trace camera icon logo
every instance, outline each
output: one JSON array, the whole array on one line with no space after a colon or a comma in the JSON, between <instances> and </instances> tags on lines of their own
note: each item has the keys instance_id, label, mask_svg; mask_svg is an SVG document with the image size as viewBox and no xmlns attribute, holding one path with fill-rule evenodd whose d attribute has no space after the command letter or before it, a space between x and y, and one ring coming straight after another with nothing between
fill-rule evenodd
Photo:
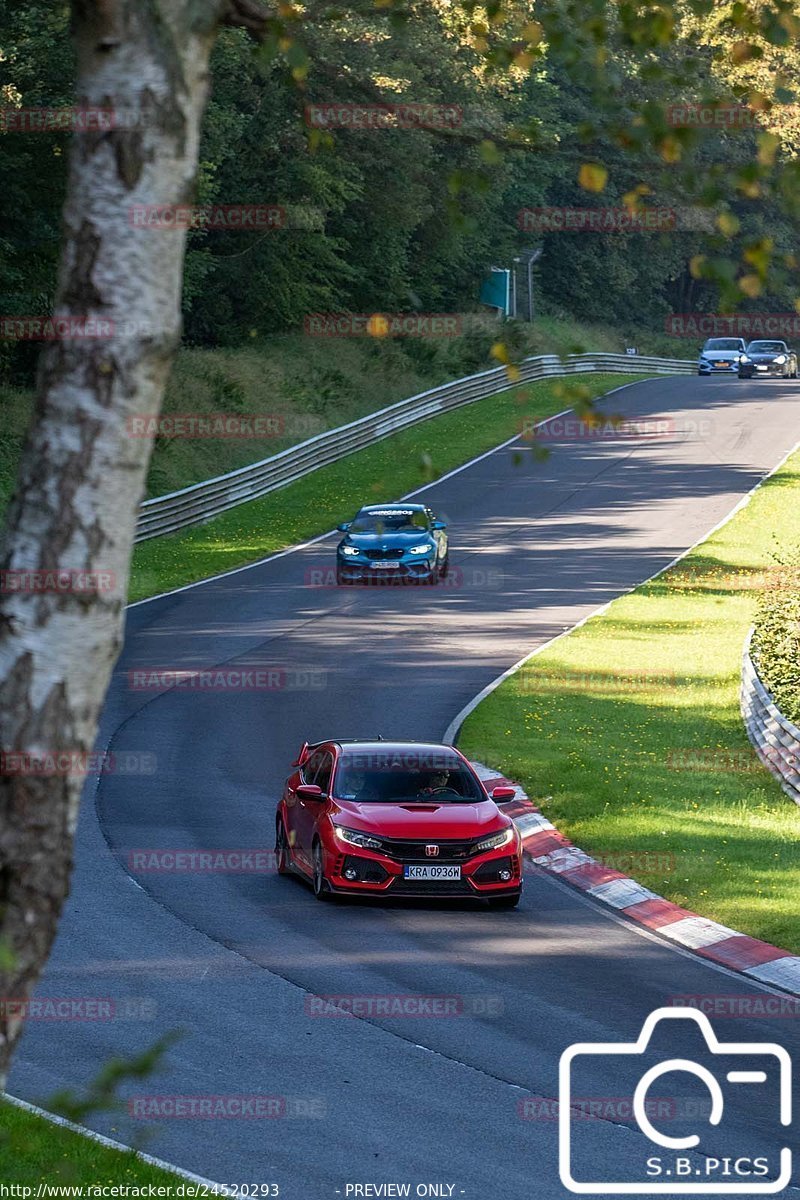
<instances>
[{"instance_id":1,"label":"camera icon logo","mask_svg":"<svg viewBox=\"0 0 800 1200\"><path fill-rule=\"evenodd\" d=\"M648 1092L659 1079L670 1073L682 1073L703 1085L709 1097L703 1116L712 1128L721 1124L731 1087L777 1083L777 1114L780 1125L788 1127L792 1120L791 1087L792 1061L786 1049L775 1043L719 1042L706 1014L692 1008L658 1008L646 1018L636 1042L574 1043L561 1055L559 1071L559 1167L561 1182L571 1193L589 1195L716 1194L737 1195L775 1194L788 1186L792 1175L792 1150L784 1145L773 1162L767 1156L712 1158L705 1149L693 1156L686 1154L699 1146L701 1137L695 1132L672 1137L655 1127L648 1113ZM666 1058L642 1072L632 1092L632 1114L639 1129L648 1141L665 1153L648 1157L642 1165L642 1178L609 1180L586 1178L576 1158L574 1130L576 1114L574 1078L581 1066L602 1071L605 1078L639 1076L634 1057L651 1053L650 1042L658 1023L678 1020L697 1024L710 1057L719 1056L719 1073L688 1058ZM754 1093L754 1104L762 1110L764 1091ZM596 1173L596 1163L590 1163L589 1175Z\"/></svg>"}]
</instances>

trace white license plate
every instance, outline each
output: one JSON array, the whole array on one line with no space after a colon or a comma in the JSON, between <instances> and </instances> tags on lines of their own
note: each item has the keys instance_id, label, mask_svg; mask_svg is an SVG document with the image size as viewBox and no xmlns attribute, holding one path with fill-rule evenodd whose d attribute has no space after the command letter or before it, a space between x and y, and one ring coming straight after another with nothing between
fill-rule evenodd
<instances>
[{"instance_id":1,"label":"white license plate","mask_svg":"<svg viewBox=\"0 0 800 1200\"><path fill-rule=\"evenodd\" d=\"M756 369L759 371L767 371L768 369L769 368L765 365L758 365L757 363Z\"/></svg>"},{"instance_id":2,"label":"white license plate","mask_svg":"<svg viewBox=\"0 0 800 1200\"><path fill-rule=\"evenodd\" d=\"M461 866L430 864L421 864L419 865L404 865L404 878L412 880L461 880Z\"/></svg>"},{"instance_id":3,"label":"white license plate","mask_svg":"<svg viewBox=\"0 0 800 1200\"><path fill-rule=\"evenodd\" d=\"M370 564L374 569L383 570L387 569L391 570L395 569L399 569L399 562L391 561L375 561Z\"/></svg>"}]
</instances>

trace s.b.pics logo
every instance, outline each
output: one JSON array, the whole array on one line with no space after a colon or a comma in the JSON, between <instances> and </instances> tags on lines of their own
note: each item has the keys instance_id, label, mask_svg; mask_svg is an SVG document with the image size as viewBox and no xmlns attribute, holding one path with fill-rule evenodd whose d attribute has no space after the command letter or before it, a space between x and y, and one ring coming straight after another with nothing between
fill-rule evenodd
<instances>
[{"instance_id":1,"label":"s.b.pics logo","mask_svg":"<svg viewBox=\"0 0 800 1200\"><path fill-rule=\"evenodd\" d=\"M790 1185L793 1153L786 1144L791 1120L791 1060L785 1048L775 1043L719 1042L706 1015L692 1009L659 1008L646 1019L636 1043L578 1043L568 1048L561 1057L559 1087L559 1165L562 1184L572 1193L594 1195L648 1195L655 1194L734 1195L775 1194ZM613 1079L616 1094L630 1094L633 1119L643 1137L628 1140L625 1155L613 1155L613 1167L604 1173L596 1136L591 1136L591 1123L581 1119L576 1097L591 1093L598 1080ZM671 1098L670 1120L666 1129L648 1100L655 1094ZM763 1127L767 1120L777 1135L765 1151ZM680 1056L659 1052L667 1034L671 1052L678 1044ZM736 1129L726 1127L726 1115L729 1126L737 1106L740 1119ZM742 1097L751 1119L741 1121ZM691 1044L691 1056L681 1054L685 1043Z\"/></svg>"}]
</instances>

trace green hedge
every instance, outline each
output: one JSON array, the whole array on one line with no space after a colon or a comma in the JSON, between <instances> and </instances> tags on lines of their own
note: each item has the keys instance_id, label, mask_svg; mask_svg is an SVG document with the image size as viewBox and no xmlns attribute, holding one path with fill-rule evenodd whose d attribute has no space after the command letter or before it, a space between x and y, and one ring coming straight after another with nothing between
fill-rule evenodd
<instances>
[{"instance_id":1,"label":"green hedge","mask_svg":"<svg viewBox=\"0 0 800 1200\"><path fill-rule=\"evenodd\" d=\"M760 601L755 622L752 651L759 675L785 717L796 724L800 724L800 548L773 573Z\"/></svg>"}]
</instances>

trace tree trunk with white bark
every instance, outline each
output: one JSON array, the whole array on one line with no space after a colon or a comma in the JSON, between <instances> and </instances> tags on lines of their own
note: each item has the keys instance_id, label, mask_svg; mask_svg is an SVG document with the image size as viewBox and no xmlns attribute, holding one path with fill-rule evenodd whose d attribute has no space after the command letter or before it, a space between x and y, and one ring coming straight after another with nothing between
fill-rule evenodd
<instances>
[{"instance_id":1,"label":"tree trunk with white bark","mask_svg":"<svg viewBox=\"0 0 800 1200\"><path fill-rule=\"evenodd\" d=\"M73 839L83 779L60 762L42 764L48 773L37 773L20 757L90 752L107 683L121 644L130 556L151 448L149 439L128 436L128 418L157 414L180 332L180 301L185 232L133 227L129 213L134 205L181 204L191 200L198 156L199 127L207 93L208 62L218 22L228 14L224 0L73 0L74 34L78 51L76 104L118 113L116 126L73 135L55 315L91 319L112 336L64 338L46 345L40 361L34 421L26 444L0 556L3 584L0 594L0 897L0 998L27 999L46 961L69 886ZM0 1087L23 1024L20 1013L0 1004ZM76 576L73 590L51 590L55 581L38 576L31 593L27 571L99 572L99 589Z\"/></svg>"}]
</instances>

